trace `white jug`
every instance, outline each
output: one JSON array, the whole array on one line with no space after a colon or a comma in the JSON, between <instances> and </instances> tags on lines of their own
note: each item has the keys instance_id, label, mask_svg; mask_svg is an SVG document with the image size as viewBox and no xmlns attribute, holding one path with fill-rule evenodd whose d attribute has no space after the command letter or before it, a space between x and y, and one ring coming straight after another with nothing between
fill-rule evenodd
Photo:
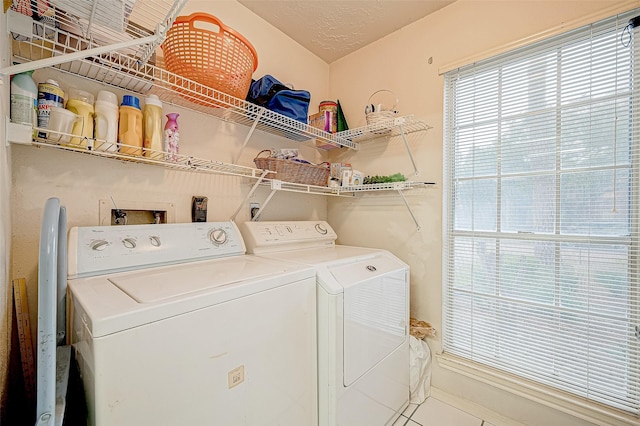
<instances>
[{"instance_id":1,"label":"white jug","mask_svg":"<svg viewBox=\"0 0 640 426\"><path fill-rule=\"evenodd\" d=\"M94 136L96 140L95 149L107 151L117 151L118 118L119 114L117 101L117 97L114 93L102 90L98 92L97 100L95 102L95 119Z\"/></svg>"},{"instance_id":2,"label":"white jug","mask_svg":"<svg viewBox=\"0 0 640 426\"><path fill-rule=\"evenodd\" d=\"M71 139L70 135L73 128L76 123L82 123L82 117L64 108L53 106L50 110L49 121L46 128L54 132L47 132L46 137L48 140L61 143L69 143Z\"/></svg>"}]
</instances>

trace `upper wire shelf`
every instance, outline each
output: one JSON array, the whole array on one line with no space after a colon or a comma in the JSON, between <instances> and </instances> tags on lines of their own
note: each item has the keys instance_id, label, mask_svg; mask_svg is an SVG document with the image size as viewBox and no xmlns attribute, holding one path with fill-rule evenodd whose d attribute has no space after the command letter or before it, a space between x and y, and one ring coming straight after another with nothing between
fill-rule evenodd
<instances>
[{"instance_id":1,"label":"upper wire shelf","mask_svg":"<svg viewBox=\"0 0 640 426\"><path fill-rule=\"evenodd\" d=\"M9 74L47 67L54 67L62 71L142 95L156 94L163 102L176 105L225 120L257 129L292 140L312 144L316 141L357 150L360 142L381 137L397 136L432 129L427 124L410 116L400 117L333 134L326 132L169 72L162 67L162 59L154 53L165 38L166 32L188 0L50 0L50 9L45 11L38 9L39 0L31 0L31 7L21 11L7 10L7 27L11 37L13 60L19 64L0 68L0 74ZM34 14L43 18L34 20Z\"/></svg>"},{"instance_id":2,"label":"upper wire shelf","mask_svg":"<svg viewBox=\"0 0 640 426\"><path fill-rule=\"evenodd\" d=\"M134 13L130 16L125 32L119 33L112 28L103 28L99 25L86 25L87 29L63 25L57 21L37 21L10 9L7 14L8 28L12 37L12 51L14 60L21 63L0 70L4 74L46 67L54 67L62 71L115 87L144 95L155 94L164 102L200 112L225 120L249 126L299 142L311 142L315 140L332 143L336 146L358 150L358 144L337 134L329 133L208 87L168 71L162 68L162 58L152 55L145 61L148 51L160 45L166 31L163 24L159 26L162 39L155 34L145 36L144 25L133 22ZM155 9L144 22L147 26L155 19L160 19ZM155 1L139 0L134 6L135 13L138 5L147 6ZM139 47L135 41L148 40L150 44ZM164 18L160 22L173 22L175 16ZM181 6L173 4L169 11L180 10ZM136 31L137 38L133 39L130 33ZM103 3L119 2L122 0L111 0Z\"/></svg>"},{"instance_id":3,"label":"upper wire shelf","mask_svg":"<svg viewBox=\"0 0 640 426\"><path fill-rule=\"evenodd\" d=\"M142 63L149 61L164 39L168 30L188 0L50 0L46 2L32 0L28 2L19 2L7 11L7 27L10 33L14 56L26 58L30 61L41 62L30 64L31 70L51 65L55 62L70 60L66 55L75 54L79 57L92 55L101 50L105 52L122 49L122 52L134 57ZM24 55L24 50L29 51L28 55Z\"/></svg>"},{"instance_id":4,"label":"upper wire shelf","mask_svg":"<svg viewBox=\"0 0 640 426\"><path fill-rule=\"evenodd\" d=\"M339 133L340 137L355 142L362 142L368 140L385 137L400 136L406 135L417 132L430 130L432 127L411 115L406 116L397 117L387 120L383 120L372 124L344 131Z\"/></svg>"}]
</instances>

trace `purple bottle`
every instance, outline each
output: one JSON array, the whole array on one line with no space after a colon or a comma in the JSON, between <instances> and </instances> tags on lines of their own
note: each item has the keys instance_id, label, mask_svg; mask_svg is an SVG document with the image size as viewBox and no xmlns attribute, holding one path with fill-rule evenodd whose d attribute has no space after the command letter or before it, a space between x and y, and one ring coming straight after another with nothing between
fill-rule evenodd
<instances>
[{"instance_id":1,"label":"purple bottle","mask_svg":"<svg viewBox=\"0 0 640 426\"><path fill-rule=\"evenodd\" d=\"M177 113L170 113L165 115L168 120L164 127L164 131L163 148L166 153L168 153L167 160L176 162L178 158L177 155L179 152L179 129L177 119L180 115Z\"/></svg>"}]
</instances>

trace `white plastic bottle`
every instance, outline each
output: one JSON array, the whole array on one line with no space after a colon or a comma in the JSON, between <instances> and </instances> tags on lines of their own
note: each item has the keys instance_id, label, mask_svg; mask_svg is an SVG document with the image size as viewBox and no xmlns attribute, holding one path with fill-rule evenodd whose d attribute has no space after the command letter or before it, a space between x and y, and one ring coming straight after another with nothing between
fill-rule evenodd
<instances>
[{"instance_id":1,"label":"white plastic bottle","mask_svg":"<svg viewBox=\"0 0 640 426\"><path fill-rule=\"evenodd\" d=\"M38 89L32 77L33 71L28 71L14 75L11 81L10 92L11 104L10 117L12 122L16 123L25 124L37 127L37 105Z\"/></svg>"},{"instance_id":2,"label":"white plastic bottle","mask_svg":"<svg viewBox=\"0 0 640 426\"><path fill-rule=\"evenodd\" d=\"M153 151L163 151L162 107L162 103L156 95L149 95L145 100L145 105L143 110L144 132L144 138L143 143L144 151L144 155L151 157L157 154Z\"/></svg>"},{"instance_id":3,"label":"white plastic bottle","mask_svg":"<svg viewBox=\"0 0 640 426\"><path fill-rule=\"evenodd\" d=\"M117 151L118 124L119 114L119 110L117 100L117 96L111 92L102 90L98 92L97 100L95 102L95 119L94 134L96 141L96 150Z\"/></svg>"}]
</instances>

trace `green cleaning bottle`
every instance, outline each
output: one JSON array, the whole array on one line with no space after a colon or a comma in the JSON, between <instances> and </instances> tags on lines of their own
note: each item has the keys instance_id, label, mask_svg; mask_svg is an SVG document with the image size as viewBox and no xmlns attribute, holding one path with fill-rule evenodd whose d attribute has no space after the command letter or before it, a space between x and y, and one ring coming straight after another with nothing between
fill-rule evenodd
<instances>
[{"instance_id":1,"label":"green cleaning bottle","mask_svg":"<svg viewBox=\"0 0 640 426\"><path fill-rule=\"evenodd\" d=\"M11 80L10 93L11 104L10 115L11 121L15 123L26 124L37 128L37 100L38 92L37 87L32 77L33 70L14 75Z\"/></svg>"}]
</instances>

